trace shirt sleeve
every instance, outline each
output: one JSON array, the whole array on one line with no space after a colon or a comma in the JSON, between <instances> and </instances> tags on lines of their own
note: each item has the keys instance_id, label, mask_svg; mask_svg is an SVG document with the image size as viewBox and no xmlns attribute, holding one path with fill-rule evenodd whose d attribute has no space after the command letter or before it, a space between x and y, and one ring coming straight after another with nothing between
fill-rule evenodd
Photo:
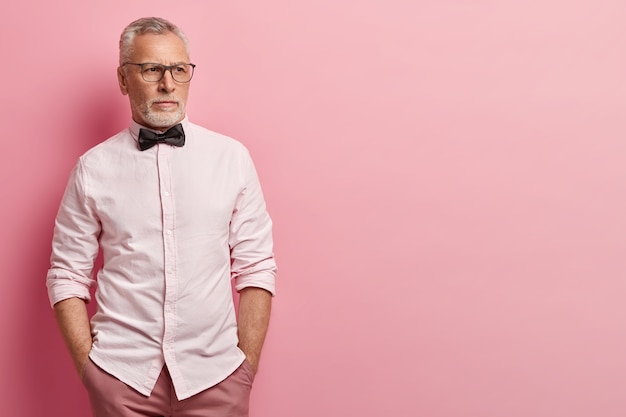
<instances>
[{"instance_id":1,"label":"shirt sleeve","mask_svg":"<svg viewBox=\"0 0 626 417\"><path fill-rule=\"evenodd\" d=\"M231 220L229 238L231 257L231 276L235 281L235 288L238 292L247 287L256 287L264 289L275 295L276 266L273 251L272 222L267 210L262 191L255 168L247 150L243 153L243 163L244 187L237 199Z\"/></svg>"},{"instance_id":2,"label":"shirt sleeve","mask_svg":"<svg viewBox=\"0 0 626 417\"><path fill-rule=\"evenodd\" d=\"M98 242L101 226L93 208L88 203L86 196L86 177L82 160L79 160L72 172L63 196L56 218L52 245L51 264L46 281L49 299L51 306L65 299L76 297L81 298L88 302L91 300L89 289L96 283L93 275L94 262L98 254L99 247Z\"/></svg>"}]
</instances>

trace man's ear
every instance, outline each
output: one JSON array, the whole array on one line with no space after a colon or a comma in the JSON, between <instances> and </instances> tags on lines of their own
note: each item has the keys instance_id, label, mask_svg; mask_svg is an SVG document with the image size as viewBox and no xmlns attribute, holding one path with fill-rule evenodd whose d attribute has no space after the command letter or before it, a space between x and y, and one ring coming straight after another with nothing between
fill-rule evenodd
<instances>
[{"instance_id":1,"label":"man's ear","mask_svg":"<svg viewBox=\"0 0 626 417\"><path fill-rule=\"evenodd\" d=\"M117 68L117 72L118 82L120 90L123 95L127 95L128 93L126 75L124 70L121 66Z\"/></svg>"}]
</instances>

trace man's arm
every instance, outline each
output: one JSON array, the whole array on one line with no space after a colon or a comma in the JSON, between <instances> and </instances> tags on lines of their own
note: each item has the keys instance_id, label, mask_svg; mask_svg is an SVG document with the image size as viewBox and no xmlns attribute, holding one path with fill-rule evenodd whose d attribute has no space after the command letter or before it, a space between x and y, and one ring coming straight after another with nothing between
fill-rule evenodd
<instances>
[{"instance_id":1,"label":"man's arm","mask_svg":"<svg viewBox=\"0 0 626 417\"><path fill-rule=\"evenodd\" d=\"M269 324L272 298L275 293L276 266L273 254L272 222L267 210L256 170L246 149L241 155L245 186L237 199L230 224L229 245L231 249L231 276L235 282L234 288L239 292L238 323L239 348L243 351L254 372L258 369L261 352Z\"/></svg>"},{"instance_id":2,"label":"man's arm","mask_svg":"<svg viewBox=\"0 0 626 417\"><path fill-rule=\"evenodd\" d=\"M245 354L255 373L257 372L262 348L269 324L272 298L272 294L264 289L253 287L248 287L240 290L238 313L238 325L239 347Z\"/></svg>"},{"instance_id":3,"label":"man's arm","mask_svg":"<svg viewBox=\"0 0 626 417\"><path fill-rule=\"evenodd\" d=\"M74 297L57 302L54 306L55 314L57 322L64 339L74 363L76 369L81 377L88 360L88 356L93 343L88 315L85 303L85 301L79 298Z\"/></svg>"}]
</instances>

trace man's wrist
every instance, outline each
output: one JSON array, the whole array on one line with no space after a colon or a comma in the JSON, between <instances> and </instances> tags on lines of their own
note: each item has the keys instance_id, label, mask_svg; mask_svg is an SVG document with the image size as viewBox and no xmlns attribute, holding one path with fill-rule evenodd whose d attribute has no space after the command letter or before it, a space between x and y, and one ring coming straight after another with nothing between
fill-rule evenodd
<instances>
[{"instance_id":1,"label":"man's wrist","mask_svg":"<svg viewBox=\"0 0 626 417\"><path fill-rule=\"evenodd\" d=\"M258 369L258 360L252 359L251 357L247 356L246 355L246 360L252 369L255 375Z\"/></svg>"}]
</instances>

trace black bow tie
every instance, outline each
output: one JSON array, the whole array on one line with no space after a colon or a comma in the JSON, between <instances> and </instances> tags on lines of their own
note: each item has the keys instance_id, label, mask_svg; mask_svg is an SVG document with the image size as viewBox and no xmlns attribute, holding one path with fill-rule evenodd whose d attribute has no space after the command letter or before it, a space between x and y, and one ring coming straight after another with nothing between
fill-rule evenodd
<instances>
[{"instance_id":1,"label":"black bow tie","mask_svg":"<svg viewBox=\"0 0 626 417\"><path fill-rule=\"evenodd\" d=\"M182 147L185 142L185 135L181 124L177 124L162 134L155 133L146 129L140 128L138 139L139 148L142 151L146 150L154 146L158 143L164 143L175 146Z\"/></svg>"}]
</instances>

